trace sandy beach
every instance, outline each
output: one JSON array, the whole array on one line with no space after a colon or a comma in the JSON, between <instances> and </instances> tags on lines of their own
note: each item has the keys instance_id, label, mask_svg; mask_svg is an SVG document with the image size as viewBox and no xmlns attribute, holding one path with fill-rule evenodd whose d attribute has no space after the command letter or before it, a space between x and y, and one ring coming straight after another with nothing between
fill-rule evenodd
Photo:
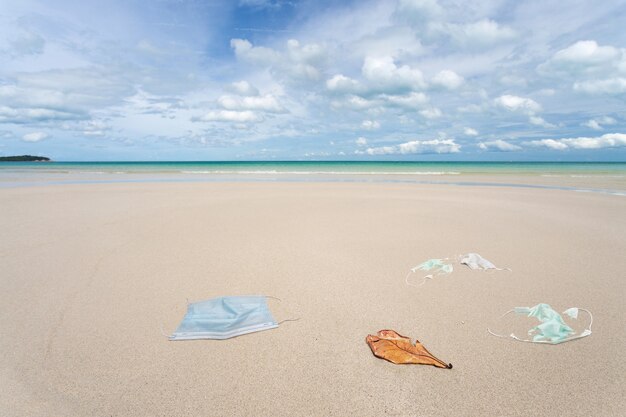
<instances>
[{"instance_id":1,"label":"sandy beach","mask_svg":"<svg viewBox=\"0 0 626 417\"><path fill-rule=\"evenodd\" d=\"M200 182L188 183L77 184L0 189L0 285L0 414L8 416L382 416L620 416L626 410L625 320L626 268L626 196L527 188L375 183ZM301 318L275 329L221 341L170 342L161 332L172 333L184 315L187 302L221 296L265 294L282 299L268 302L276 320ZM560 312L570 307L584 307L595 313L592 336L555 346L521 343L488 335L486 327L497 324L499 315L516 306L532 306L544 301ZM452 370L423 366L398 366L374 357L365 342L366 335L388 328L421 341L437 357L454 365ZM458 255L473 251L512 271L482 272L455 265L454 274L435 278L418 288L405 285L407 270L427 259Z\"/></svg>"}]
</instances>

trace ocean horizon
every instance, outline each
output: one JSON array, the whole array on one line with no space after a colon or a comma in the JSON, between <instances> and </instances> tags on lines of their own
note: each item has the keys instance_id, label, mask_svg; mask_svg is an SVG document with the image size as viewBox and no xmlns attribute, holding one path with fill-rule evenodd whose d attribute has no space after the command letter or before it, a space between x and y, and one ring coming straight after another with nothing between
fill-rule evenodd
<instances>
[{"instance_id":1,"label":"ocean horizon","mask_svg":"<svg viewBox=\"0 0 626 417\"><path fill-rule=\"evenodd\" d=\"M82 173L95 174L99 173L107 174L160 173L176 174L235 174L239 175L272 174L368 175L453 175L474 174L551 175L605 175L626 176L626 162L562 162L558 161L546 162L529 161L525 162L462 161L306 161L52 161L48 162L0 162L0 175L38 173L61 174Z\"/></svg>"}]
</instances>

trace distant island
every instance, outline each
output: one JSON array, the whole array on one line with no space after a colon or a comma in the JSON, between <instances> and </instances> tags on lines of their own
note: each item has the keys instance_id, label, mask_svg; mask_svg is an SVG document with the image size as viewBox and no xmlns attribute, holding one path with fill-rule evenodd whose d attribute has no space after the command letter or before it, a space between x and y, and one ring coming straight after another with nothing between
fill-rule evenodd
<instances>
[{"instance_id":1,"label":"distant island","mask_svg":"<svg viewBox=\"0 0 626 417\"><path fill-rule=\"evenodd\" d=\"M0 157L0 162L43 162L50 161L50 158L45 157L41 156L23 155L19 156L10 156Z\"/></svg>"}]
</instances>

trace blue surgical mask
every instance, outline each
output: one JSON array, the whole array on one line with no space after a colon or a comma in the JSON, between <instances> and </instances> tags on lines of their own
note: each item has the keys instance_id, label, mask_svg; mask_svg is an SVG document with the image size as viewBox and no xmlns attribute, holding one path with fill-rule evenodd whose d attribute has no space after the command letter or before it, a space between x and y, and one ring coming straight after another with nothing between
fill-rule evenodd
<instances>
[{"instance_id":1,"label":"blue surgical mask","mask_svg":"<svg viewBox=\"0 0 626 417\"><path fill-rule=\"evenodd\" d=\"M263 296L235 296L231 297L221 297L188 304L187 312L177 329L168 339L173 340L216 339L225 339L249 333L276 328L278 324L273 317L267 305L267 298Z\"/></svg>"}]
</instances>

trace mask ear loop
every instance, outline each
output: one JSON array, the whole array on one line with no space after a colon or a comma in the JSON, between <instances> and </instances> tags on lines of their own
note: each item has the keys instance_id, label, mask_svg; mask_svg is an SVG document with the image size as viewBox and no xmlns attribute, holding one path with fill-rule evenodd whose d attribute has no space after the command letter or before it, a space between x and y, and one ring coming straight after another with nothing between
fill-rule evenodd
<instances>
[{"instance_id":1,"label":"mask ear loop","mask_svg":"<svg viewBox=\"0 0 626 417\"><path fill-rule=\"evenodd\" d=\"M548 341L536 341L528 339L521 339L516 336L512 333L509 336L497 334L490 330L488 327L487 330L491 335L502 338L511 338L517 341L529 343L549 344L553 345L567 342L586 337L592 334L591 328L593 323L593 318L592 314L589 310L582 308L578 308L578 310L585 311L590 317L590 322L588 327L582 332L578 335L564 339L555 343ZM500 319L515 311L513 310L509 310L500 317Z\"/></svg>"},{"instance_id":2,"label":"mask ear loop","mask_svg":"<svg viewBox=\"0 0 626 417\"><path fill-rule=\"evenodd\" d=\"M514 334L509 335L509 336L497 334L493 332L490 328L487 328L487 331L492 335L501 338L507 338L512 337L518 339L516 340L520 340L515 337ZM514 311L515 310L511 309L499 317L499 319L502 319L503 318Z\"/></svg>"},{"instance_id":3,"label":"mask ear loop","mask_svg":"<svg viewBox=\"0 0 626 417\"><path fill-rule=\"evenodd\" d=\"M490 328L487 328L487 331L492 335L501 338L511 338L517 341L521 342L532 343L553 344L555 344L547 341L535 341L528 339L521 339L516 336L512 333L509 335L502 335L494 333ZM505 317L507 315L514 312L514 310L512 309L503 314L500 318L501 319Z\"/></svg>"},{"instance_id":4,"label":"mask ear loop","mask_svg":"<svg viewBox=\"0 0 626 417\"><path fill-rule=\"evenodd\" d=\"M405 278L405 283L408 285L416 287L420 287L426 283L426 281L433 278L433 275L431 274L424 276L424 278L421 284L416 284L409 281L409 276L413 273L415 273L414 269L410 269L408 273Z\"/></svg>"},{"instance_id":5,"label":"mask ear loop","mask_svg":"<svg viewBox=\"0 0 626 417\"><path fill-rule=\"evenodd\" d=\"M298 321L302 318L299 317L297 318L289 319L285 319L279 322L277 322L277 325L279 325L285 322L292 321ZM282 300L280 298L272 296L266 295L264 296L267 298L269 298L274 299L280 302L282 302Z\"/></svg>"}]
</instances>

